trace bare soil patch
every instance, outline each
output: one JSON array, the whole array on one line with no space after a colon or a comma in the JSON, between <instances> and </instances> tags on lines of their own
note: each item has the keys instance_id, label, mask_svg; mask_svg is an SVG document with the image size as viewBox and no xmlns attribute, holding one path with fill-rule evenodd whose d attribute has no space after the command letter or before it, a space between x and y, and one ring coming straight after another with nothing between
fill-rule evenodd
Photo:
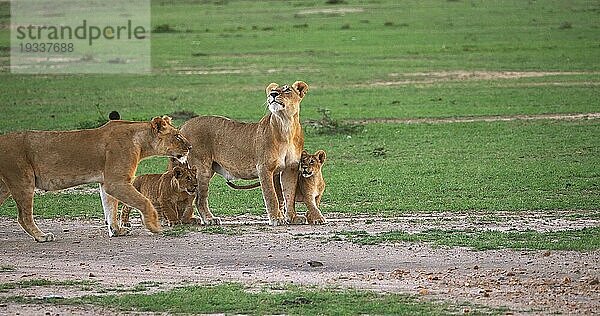
<instances>
[{"instance_id":1,"label":"bare soil patch","mask_svg":"<svg viewBox=\"0 0 600 316\"><path fill-rule=\"evenodd\" d=\"M547 114L525 115L504 115L483 116L436 118L378 118L355 120L350 120L348 121L357 124L380 123L416 124L430 123L428 124L458 123L485 122L503 122L521 120L588 120L600 118L600 113L580 113L576 114Z\"/></svg>"},{"instance_id":2,"label":"bare soil patch","mask_svg":"<svg viewBox=\"0 0 600 316\"><path fill-rule=\"evenodd\" d=\"M419 295L424 299L474 303L495 307L507 307L517 314L582 313L594 314L600 307L600 252L495 250L491 251L475 251L464 248L431 247L425 244L404 243L366 246L330 239L336 232L362 230L373 232L396 230L419 231L431 228L452 229L474 228L480 230L531 229L546 231L600 226L600 221L590 217L578 218L587 211L565 211L552 213L543 212L493 213L493 218L487 213L420 213L391 218L343 217L330 214L330 222L323 226L269 227L263 219L245 216L225 219L223 227L226 234L192 232L180 237L152 236L135 221L132 236L109 238L102 221L62 220L39 220L41 228L56 234L57 242L36 244L20 228L15 220L0 219L0 265L14 267L0 274L0 282L17 282L29 279L72 280L93 280L103 287L131 287L144 282L159 282L149 291L159 291L186 284L203 284L230 281L256 286L274 283L347 287ZM56 286L9 290L2 296L27 295L34 297L97 295L95 290ZM110 311L87 307L48 306L52 313L80 313L110 314ZM0 308L0 315L17 310L39 312L39 307L9 304ZM319 261L323 266L313 268L308 261Z\"/></svg>"},{"instance_id":3,"label":"bare soil patch","mask_svg":"<svg viewBox=\"0 0 600 316\"><path fill-rule=\"evenodd\" d=\"M551 77L552 76L563 76L590 75L599 74L596 72L530 72L508 71L472 71L459 70L455 71L426 72L406 73L392 73L388 74L389 79L373 81L365 86L393 86L402 85L425 84L430 84L454 81L475 81L513 79ZM556 85L556 81L551 84Z\"/></svg>"}]
</instances>

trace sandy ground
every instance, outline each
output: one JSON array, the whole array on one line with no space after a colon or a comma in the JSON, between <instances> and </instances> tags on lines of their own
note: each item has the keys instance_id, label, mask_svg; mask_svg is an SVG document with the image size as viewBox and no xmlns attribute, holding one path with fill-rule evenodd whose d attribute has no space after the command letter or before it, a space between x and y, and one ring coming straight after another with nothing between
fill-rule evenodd
<instances>
[{"instance_id":1,"label":"sandy ground","mask_svg":"<svg viewBox=\"0 0 600 316\"><path fill-rule=\"evenodd\" d=\"M109 238L100 221L64 220L38 220L41 229L55 233L57 240L51 243L37 244L25 234L14 220L0 219L0 266L15 268L0 273L0 283L15 282L31 279L70 280L92 280L99 283L92 290L74 286L56 286L9 290L0 296L24 295L31 297L69 297L95 294L98 288L132 287L142 282L159 282L150 292L187 284L209 284L228 281L237 282L259 287L264 284L287 283L333 287L347 287L417 295L424 299L457 303L465 302L493 307L507 307L515 314L593 314L600 310L600 252L495 250L491 251L474 251L464 248L431 247L427 245L405 243L363 246L330 238L337 232L355 230L373 232L394 230L419 231L430 228L450 229L458 228L506 230L511 229L532 229L544 231L600 226L600 220L582 219L564 220L567 216L584 211L541 213L531 212L495 214L493 220L486 214L446 213L416 214L393 218L339 217L330 214L330 222L323 226L304 226L270 227L259 218L245 217L225 218L223 227L228 234L214 234L193 231L181 237L153 236L135 221L132 236ZM34 305L0 304L0 314L114 314L113 311L87 306ZM308 265L312 260L322 263L318 268Z\"/></svg>"}]
</instances>

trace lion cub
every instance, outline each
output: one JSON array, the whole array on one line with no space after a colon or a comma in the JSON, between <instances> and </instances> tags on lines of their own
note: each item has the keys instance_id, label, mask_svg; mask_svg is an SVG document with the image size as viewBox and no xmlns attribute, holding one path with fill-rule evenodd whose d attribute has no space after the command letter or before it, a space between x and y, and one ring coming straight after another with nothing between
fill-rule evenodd
<instances>
[{"instance_id":1,"label":"lion cub","mask_svg":"<svg viewBox=\"0 0 600 316\"><path fill-rule=\"evenodd\" d=\"M157 211L160 217L165 219L169 226L180 223L197 223L196 219L192 217L193 213L193 203L197 186L196 178L197 174L196 166L191 168L186 164L181 164L176 162L171 162L175 167L162 174L151 174L141 175L135 178L133 185L136 189L150 200ZM132 208L124 204L121 214L121 226L130 228L129 215Z\"/></svg>"},{"instance_id":2,"label":"lion cub","mask_svg":"<svg viewBox=\"0 0 600 316\"><path fill-rule=\"evenodd\" d=\"M298 180L296 187L295 202L304 202L308 209L306 217L309 224L325 224L325 219L320 211L319 207L322 196L325 189L325 182L323 178L321 170L326 158L326 153L322 150L317 151L314 155L310 155L306 150L303 150L300 161ZM254 183L247 185L238 185L226 180L226 184L233 189L244 190L260 187L260 183ZM274 185L279 198L282 194L281 184ZM279 208L283 210L284 206L282 197L278 199L280 203Z\"/></svg>"},{"instance_id":3,"label":"lion cub","mask_svg":"<svg viewBox=\"0 0 600 316\"><path fill-rule=\"evenodd\" d=\"M308 209L306 217L309 224L324 224L325 220L319 208L320 203L325 187L325 182L322 175L322 167L326 158L326 153L322 150L318 150L314 155L310 155L305 149L301 155L299 175L298 183L296 189L296 202L304 202Z\"/></svg>"}]
</instances>

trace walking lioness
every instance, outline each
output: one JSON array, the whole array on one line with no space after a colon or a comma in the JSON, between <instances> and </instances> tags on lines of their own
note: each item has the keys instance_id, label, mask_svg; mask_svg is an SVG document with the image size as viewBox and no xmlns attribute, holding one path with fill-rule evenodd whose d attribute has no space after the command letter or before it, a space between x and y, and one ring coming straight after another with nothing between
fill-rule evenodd
<instances>
[{"instance_id":1,"label":"walking lioness","mask_svg":"<svg viewBox=\"0 0 600 316\"><path fill-rule=\"evenodd\" d=\"M306 222L306 218L296 214L294 203L299 161L304 145L304 136L299 119L300 103L308 91L308 85L300 80L289 86L272 83L267 86L266 90L269 113L256 123L242 123L222 117L211 116L197 117L185 122L180 131L193 144L189 157L189 164L198 168L198 184L196 204L200 214L206 224L220 224L220 219L213 216L208 206L207 194L210 180L215 173L219 173L228 180L241 179L259 179L265 204L271 225L280 225L286 223L300 224ZM286 201L286 216L279 210L279 202L282 198ZM282 183L284 193L280 194L275 191L274 181Z\"/></svg>"},{"instance_id":2,"label":"walking lioness","mask_svg":"<svg viewBox=\"0 0 600 316\"><path fill-rule=\"evenodd\" d=\"M111 121L96 129L68 131L29 131L12 133L0 136L0 206L11 194L15 201L18 209L18 221L22 228L38 242L54 241L54 234L42 232L35 223L33 217L33 203L34 189L51 190L59 190L86 183L100 183L100 193L106 222L108 223L109 236L124 235L129 230L119 227L117 216L117 205L119 200L140 210L143 215L143 222L149 231L157 233L161 231L157 213L150 201L136 190L131 183L139 161L146 157L157 155L168 156L183 160L189 152L190 144L171 123L171 118L164 116L155 118L148 122Z\"/></svg>"}]
</instances>

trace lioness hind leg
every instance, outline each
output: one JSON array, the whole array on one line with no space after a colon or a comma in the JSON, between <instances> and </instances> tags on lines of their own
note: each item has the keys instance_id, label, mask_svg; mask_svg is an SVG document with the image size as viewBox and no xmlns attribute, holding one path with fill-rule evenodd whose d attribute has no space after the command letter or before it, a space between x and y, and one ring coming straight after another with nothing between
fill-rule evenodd
<instances>
[{"instance_id":1,"label":"lioness hind leg","mask_svg":"<svg viewBox=\"0 0 600 316\"><path fill-rule=\"evenodd\" d=\"M55 238L52 233L43 233L36 224L33 218L33 208L34 186L33 176L29 183L31 184L25 183L11 187L11 192L17 192L17 194L13 194L13 199L14 199L18 209L18 221L22 228L38 242L44 242L53 241ZM7 196L4 199L9 196L4 193L2 194Z\"/></svg>"},{"instance_id":2,"label":"lioness hind leg","mask_svg":"<svg viewBox=\"0 0 600 316\"><path fill-rule=\"evenodd\" d=\"M210 210L208 204L208 198L209 184L210 180L214 174L211 168L201 167L201 165L198 169L198 178L196 196L195 203L204 224L209 225L221 225L221 220L219 217L215 217Z\"/></svg>"}]
</instances>

